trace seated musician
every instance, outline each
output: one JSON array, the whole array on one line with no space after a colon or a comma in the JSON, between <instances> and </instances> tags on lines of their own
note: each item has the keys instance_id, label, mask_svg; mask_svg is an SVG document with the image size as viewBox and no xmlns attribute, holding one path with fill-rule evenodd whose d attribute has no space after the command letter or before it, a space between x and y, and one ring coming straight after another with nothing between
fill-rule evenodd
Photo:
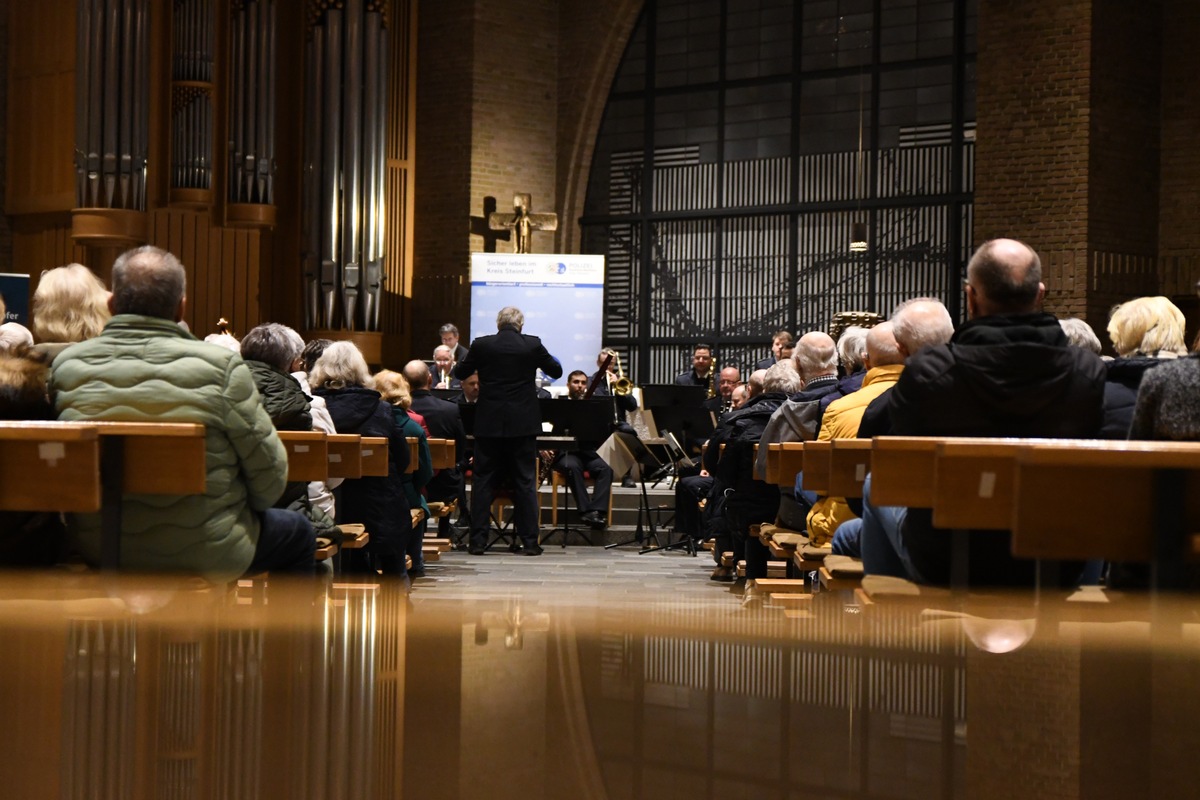
<instances>
[{"instance_id":1,"label":"seated musician","mask_svg":"<svg viewBox=\"0 0 1200 800\"><path fill-rule=\"evenodd\" d=\"M433 360L435 364L435 370L432 376L434 389L460 389L460 382L451 373L455 364L454 354L451 348L445 345L440 345L433 350Z\"/></svg>"},{"instance_id":2,"label":"seated musician","mask_svg":"<svg viewBox=\"0 0 1200 800\"><path fill-rule=\"evenodd\" d=\"M710 374L713 364L713 349L709 344L699 343L694 346L692 357L692 368L676 376L673 382L677 385L691 385L708 387L711 378Z\"/></svg>"},{"instance_id":3,"label":"seated musician","mask_svg":"<svg viewBox=\"0 0 1200 800\"><path fill-rule=\"evenodd\" d=\"M717 392L715 396L706 400L702 405L708 410L719 416L726 413L732 409L732 396L734 389L742 383L739 367L731 364L721 368L716 388Z\"/></svg>"},{"instance_id":4,"label":"seated musician","mask_svg":"<svg viewBox=\"0 0 1200 800\"><path fill-rule=\"evenodd\" d=\"M613 475L608 465L595 451L596 443L579 442L580 449L556 454L551 465L552 469L565 476L583 520L595 530L603 530L607 525L607 510ZM582 400L587 393L589 382L586 373L577 370L570 373L567 380L568 400ZM594 481L594 491L589 499L584 477L585 470Z\"/></svg>"}]
</instances>

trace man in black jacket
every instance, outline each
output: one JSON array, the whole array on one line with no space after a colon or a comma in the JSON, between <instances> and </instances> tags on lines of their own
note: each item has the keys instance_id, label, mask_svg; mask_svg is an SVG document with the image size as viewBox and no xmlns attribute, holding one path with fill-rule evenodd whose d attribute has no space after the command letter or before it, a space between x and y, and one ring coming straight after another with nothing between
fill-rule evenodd
<instances>
[{"instance_id":1,"label":"man in black jacket","mask_svg":"<svg viewBox=\"0 0 1200 800\"><path fill-rule=\"evenodd\" d=\"M546 349L538 337L522 334L524 314L516 307L505 307L497 314L497 334L475 338L465 358L454 367L454 375L461 380L478 371L480 382L480 392L475 420L474 475L472 491L470 553L481 556L486 548L491 505L499 475L508 475L512 483L515 528L524 542L525 555L540 555L542 550L538 543L538 507L535 465L537 457L536 438L541 431L541 419L535 383L536 369L555 379L563 376L562 366Z\"/></svg>"},{"instance_id":2,"label":"man in black jacket","mask_svg":"<svg viewBox=\"0 0 1200 800\"><path fill-rule=\"evenodd\" d=\"M1044 291L1039 257L1030 247L1016 240L1000 239L982 244L968 264L966 294L969 321L956 332L948 345L927 347L911 357L887 404L893 435L1093 438L1103 422L1104 365L1096 355L1071 346L1054 316L1040 311ZM866 573L902 576L921 583L945 584L950 581L950 537L934 528L930 510L876 507L865 497L862 548ZM1009 532L971 531L967 580L973 585L1029 585L1034 579L1034 564L1011 557Z\"/></svg>"}]
</instances>

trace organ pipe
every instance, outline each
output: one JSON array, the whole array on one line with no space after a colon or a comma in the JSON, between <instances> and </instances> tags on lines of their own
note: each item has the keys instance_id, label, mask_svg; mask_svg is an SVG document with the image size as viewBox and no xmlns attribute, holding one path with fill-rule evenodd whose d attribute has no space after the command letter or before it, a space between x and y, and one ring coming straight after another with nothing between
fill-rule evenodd
<instances>
[{"instance_id":1,"label":"organ pipe","mask_svg":"<svg viewBox=\"0 0 1200 800\"><path fill-rule=\"evenodd\" d=\"M384 0L310 0L308 35L305 54L306 94L304 232L305 320L311 328L378 331L384 255L383 212L387 83L388 27Z\"/></svg>"},{"instance_id":2,"label":"organ pipe","mask_svg":"<svg viewBox=\"0 0 1200 800\"><path fill-rule=\"evenodd\" d=\"M233 0L230 10L230 99L228 127L229 147L229 173L227 183L227 220L233 224L245 223L271 225L275 218L274 181L276 166L275 137L277 14L275 0Z\"/></svg>"}]
</instances>

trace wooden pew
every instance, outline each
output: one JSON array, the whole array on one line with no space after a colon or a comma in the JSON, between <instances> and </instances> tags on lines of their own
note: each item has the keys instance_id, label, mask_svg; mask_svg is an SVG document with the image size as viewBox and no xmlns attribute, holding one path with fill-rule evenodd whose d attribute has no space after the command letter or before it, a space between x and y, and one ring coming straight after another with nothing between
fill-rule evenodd
<instances>
[{"instance_id":1,"label":"wooden pew","mask_svg":"<svg viewBox=\"0 0 1200 800\"><path fill-rule=\"evenodd\" d=\"M278 431L278 435L288 453L288 480L308 482L315 481L325 481L328 476L329 467L327 435L323 432L317 431Z\"/></svg>"},{"instance_id":2,"label":"wooden pew","mask_svg":"<svg viewBox=\"0 0 1200 800\"><path fill-rule=\"evenodd\" d=\"M864 480L871 469L872 442L867 439L836 439L831 441L829 481L828 492L830 496L848 498L861 497Z\"/></svg>"},{"instance_id":3,"label":"wooden pew","mask_svg":"<svg viewBox=\"0 0 1200 800\"><path fill-rule=\"evenodd\" d=\"M826 496L829 492L829 484L832 455L832 445L830 441L809 441L804 443L803 452L803 485L805 490L813 491Z\"/></svg>"},{"instance_id":4,"label":"wooden pew","mask_svg":"<svg viewBox=\"0 0 1200 800\"><path fill-rule=\"evenodd\" d=\"M409 462L405 472L410 474L417 472L419 465L419 437L406 437L406 441L409 449Z\"/></svg>"},{"instance_id":5,"label":"wooden pew","mask_svg":"<svg viewBox=\"0 0 1200 800\"><path fill-rule=\"evenodd\" d=\"M101 478L103 489L101 516L101 568L115 569L119 568L122 522L121 498L125 494L169 495L205 494L207 486L206 440L204 425L189 423L162 423L91 421L85 424L94 426L101 438Z\"/></svg>"},{"instance_id":6,"label":"wooden pew","mask_svg":"<svg viewBox=\"0 0 1200 800\"><path fill-rule=\"evenodd\" d=\"M361 437L355 434L330 434L327 436L328 448L329 478L341 478L350 479L362 477L362 452Z\"/></svg>"},{"instance_id":7,"label":"wooden pew","mask_svg":"<svg viewBox=\"0 0 1200 800\"><path fill-rule=\"evenodd\" d=\"M1187 577L1187 562L1200 557L1200 443L1065 441L1050 441L1020 447L1017 453L1012 518L1012 548L1014 556L1052 560L1102 558L1114 561L1151 563L1151 589L1182 587Z\"/></svg>"},{"instance_id":8,"label":"wooden pew","mask_svg":"<svg viewBox=\"0 0 1200 800\"><path fill-rule=\"evenodd\" d=\"M100 440L95 426L84 423L30 422L0 422L0 509L14 511L96 512L101 509Z\"/></svg>"},{"instance_id":9,"label":"wooden pew","mask_svg":"<svg viewBox=\"0 0 1200 800\"><path fill-rule=\"evenodd\" d=\"M362 437L360 443L361 476L386 477L389 472L389 442L387 438L381 437ZM408 443L411 457L408 472L415 472L417 462L416 451L416 440L414 439Z\"/></svg>"},{"instance_id":10,"label":"wooden pew","mask_svg":"<svg viewBox=\"0 0 1200 800\"><path fill-rule=\"evenodd\" d=\"M789 488L794 487L796 475L803 470L804 442L787 442L780 446L777 483L781 486Z\"/></svg>"},{"instance_id":11,"label":"wooden pew","mask_svg":"<svg viewBox=\"0 0 1200 800\"><path fill-rule=\"evenodd\" d=\"M428 443L431 451L432 463L434 470L448 469L456 466L456 446L453 439L439 439L429 438Z\"/></svg>"},{"instance_id":12,"label":"wooden pew","mask_svg":"<svg viewBox=\"0 0 1200 800\"><path fill-rule=\"evenodd\" d=\"M933 477L938 439L929 437L905 437L885 436L872 439L871 473L872 477L872 502L878 506L904 506L912 508L931 508L933 504Z\"/></svg>"}]
</instances>

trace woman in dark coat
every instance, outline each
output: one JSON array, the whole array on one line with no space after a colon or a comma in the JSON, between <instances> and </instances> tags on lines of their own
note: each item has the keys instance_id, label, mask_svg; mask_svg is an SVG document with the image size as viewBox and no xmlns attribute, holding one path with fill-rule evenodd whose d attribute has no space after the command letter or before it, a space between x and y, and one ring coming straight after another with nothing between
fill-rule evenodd
<instances>
[{"instance_id":1,"label":"woman in dark coat","mask_svg":"<svg viewBox=\"0 0 1200 800\"><path fill-rule=\"evenodd\" d=\"M412 533L411 518L401 479L409 463L409 450L403 433L395 424L391 407L376 392L365 360L355 345L349 342L336 342L329 346L313 366L308 378L315 394L322 397L338 432L389 439L389 468L387 477L368 476L345 480L339 489L340 495L337 500L337 523L364 523L370 538L367 553L385 575L405 576L405 551ZM346 564L352 568L363 568L373 572L376 565Z\"/></svg>"},{"instance_id":2,"label":"woman in dark coat","mask_svg":"<svg viewBox=\"0 0 1200 800\"><path fill-rule=\"evenodd\" d=\"M417 470L403 474L403 485L409 507L413 509L420 508L425 512L425 518L414 529L408 544L407 552L412 561L410 576L416 578L425 576L422 546L429 514L429 508L422 493L434 474L427 433L409 409L412 399L409 385L404 376L394 371L384 370L375 375L376 386L385 402L391 404L395 421L404 436L417 438L419 463Z\"/></svg>"}]
</instances>

